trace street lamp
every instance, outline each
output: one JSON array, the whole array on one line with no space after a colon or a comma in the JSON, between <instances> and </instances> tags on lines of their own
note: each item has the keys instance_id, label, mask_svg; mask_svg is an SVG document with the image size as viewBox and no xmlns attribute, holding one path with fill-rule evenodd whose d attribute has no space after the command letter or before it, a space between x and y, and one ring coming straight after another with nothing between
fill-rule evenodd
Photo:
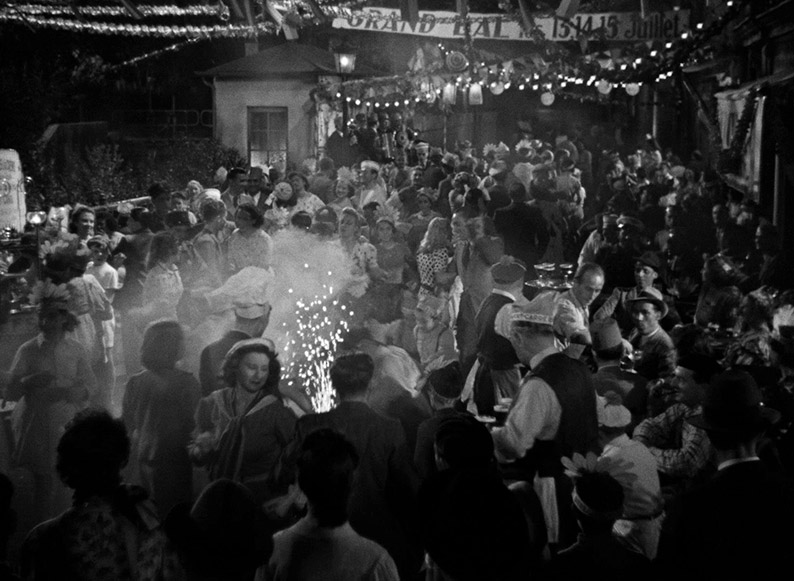
<instances>
[{"instance_id":1,"label":"street lamp","mask_svg":"<svg viewBox=\"0 0 794 581\"><path fill-rule=\"evenodd\" d=\"M356 57L356 53L338 52L334 52L336 71L341 75L341 89L343 125L346 129L348 118L347 103L344 84L347 79L347 76L353 73L355 69Z\"/></svg>"}]
</instances>

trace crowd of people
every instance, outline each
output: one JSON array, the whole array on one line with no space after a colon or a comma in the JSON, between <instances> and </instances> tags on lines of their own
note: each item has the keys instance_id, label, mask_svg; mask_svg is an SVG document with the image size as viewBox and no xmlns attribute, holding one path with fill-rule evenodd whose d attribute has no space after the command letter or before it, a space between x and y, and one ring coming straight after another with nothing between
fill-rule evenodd
<instances>
[{"instance_id":1,"label":"crowd of people","mask_svg":"<svg viewBox=\"0 0 794 581\"><path fill-rule=\"evenodd\" d=\"M468 141L447 152L419 139L381 140L376 117L338 126L324 155L293 168L232 168L210 189L193 179L180 191L159 183L148 188L150 205L51 210L43 231L25 234L33 249L2 263L7 272L26 273L38 319L38 335L20 346L2 385L2 398L13 403L10 473L0 481L0 546L14 534L14 505L22 510L15 522L34 525L2 574L28 579L539 579L759 576L791 567L794 458L794 263L755 201L726 188L696 150L686 162L649 137L635 149L617 142L599 128L539 135L524 126L511 147L501 142L476 152ZM337 323L321 350L303 352L305 359L326 358L332 405L318 405L319 383L293 375L291 327L302 284L294 270L315 271L328 295L319 308ZM23 482L28 506L14 501Z\"/></svg>"}]
</instances>

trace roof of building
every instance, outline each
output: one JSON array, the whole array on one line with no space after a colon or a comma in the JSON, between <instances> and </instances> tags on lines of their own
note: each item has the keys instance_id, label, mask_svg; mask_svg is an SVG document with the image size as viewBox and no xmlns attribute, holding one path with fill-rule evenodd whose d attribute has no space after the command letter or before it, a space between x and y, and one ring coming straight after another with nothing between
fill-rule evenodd
<instances>
[{"instance_id":1,"label":"roof of building","mask_svg":"<svg viewBox=\"0 0 794 581\"><path fill-rule=\"evenodd\" d=\"M294 42L288 42L277 46L263 50L257 53L196 73L202 76L233 78L258 78L278 76L296 76L310 74L337 74L334 53L317 48L313 46ZM378 73L366 66L357 66L352 76L370 76Z\"/></svg>"}]
</instances>

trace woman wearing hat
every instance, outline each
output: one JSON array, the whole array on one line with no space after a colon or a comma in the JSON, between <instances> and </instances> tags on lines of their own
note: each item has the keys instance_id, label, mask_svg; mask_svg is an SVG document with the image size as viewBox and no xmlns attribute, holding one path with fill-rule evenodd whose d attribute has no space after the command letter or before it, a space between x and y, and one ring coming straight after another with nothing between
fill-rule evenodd
<instances>
[{"instance_id":1,"label":"woman wearing hat","mask_svg":"<svg viewBox=\"0 0 794 581\"><path fill-rule=\"evenodd\" d=\"M278 388L281 366L270 342L263 339L251 339L238 342L227 354L220 371L227 386L200 400L196 414L196 425L189 453L195 463L207 466L210 479L228 478L244 484L252 491L259 505L276 495L272 481L273 473L287 445L293 440L296 417L284 404Z\"/></svg>"},{"instance_id":2,"label":"woman wearing hat","mask_svg":"<svg viewBox=\"0 0 794 581\"><path fill-rule=\"evenodd\" d=\"M13 454L14 463L32 472L38 520L50 518L68 506L68 495L65 489L57 483L53 470L58 442L64 427L74 414L88 403L88 397L96 392L96 383L87 352L82 344L67 335L80 324L70 308L70 293L66 284L57 285L48 280L35 284L31 302L37 306L39 334L19 347L11 365L9 382L5 395L6 399L18 402L12 414L12 426L16 444Z\"/></svg>"}]
</instances>

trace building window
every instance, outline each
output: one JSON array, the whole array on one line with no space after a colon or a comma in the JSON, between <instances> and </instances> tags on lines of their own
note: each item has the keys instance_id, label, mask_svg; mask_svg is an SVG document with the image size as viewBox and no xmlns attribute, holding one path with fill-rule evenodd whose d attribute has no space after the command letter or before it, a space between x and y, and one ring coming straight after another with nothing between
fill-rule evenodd
<instances>
[{"instance_id":1,"label":"building window","mask_svg":"<svg viewBox=\"0 0 794 581\"><path fill-rule=\"evenodd\" d=\"M288 111L286 107L257 107L248 109L248 158L251 166L266 166L271 167L278 163L285 167L288 147Z\"/></svg>"}]
</instances>

